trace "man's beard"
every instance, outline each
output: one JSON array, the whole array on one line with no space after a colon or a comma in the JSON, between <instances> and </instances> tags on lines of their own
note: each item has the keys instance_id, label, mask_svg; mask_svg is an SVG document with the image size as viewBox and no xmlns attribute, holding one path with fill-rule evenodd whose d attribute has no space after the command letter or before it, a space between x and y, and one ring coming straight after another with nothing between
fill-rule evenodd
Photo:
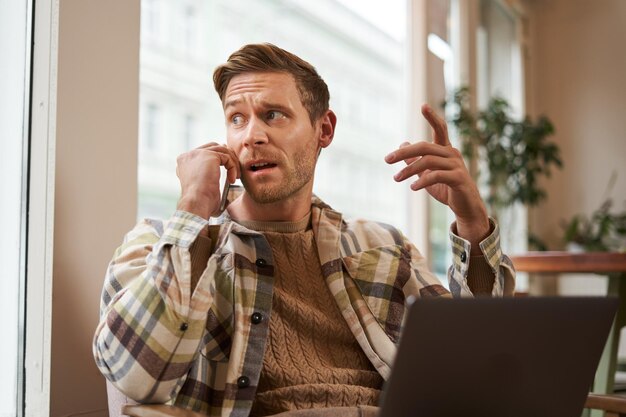
<instances>
[{"instance_id":1,"label":"man's beard","mask_svg":"<svg viewBox=\"0 0 626 417\"><path fill-rule=\"evenodd\" d=\"M284 174L284 178L280 183L267 184L259 183L252 185L247 182L244 175L241 179L246 192L256 203L263 204L267 204L279 202L290 197L299 191L311 181L313 177L316 162L315 151L304 149L293 156L293 163L289 169Z\"/></svg>"}]
</instances>

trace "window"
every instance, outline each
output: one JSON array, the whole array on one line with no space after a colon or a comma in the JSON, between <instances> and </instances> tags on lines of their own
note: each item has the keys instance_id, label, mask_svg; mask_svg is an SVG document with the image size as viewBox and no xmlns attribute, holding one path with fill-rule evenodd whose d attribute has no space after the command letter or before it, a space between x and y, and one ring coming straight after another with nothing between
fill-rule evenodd
<instances>
[{"instance_id":1,"label":"window","mask_svg":"<svg viewBox=\"0 0 626 417\"><path fill-rule=\"evenodd\" d=\"M194 116L190 114L185 114L183 122L183 147L181 151L182 152L186 151L194 147L194 143L195 133L194 134L195 126L195 120Z\"/></svg>"},{"instance_id":2,"label":"window","mask_svg":"<svg viewBox=\"0 0 626 417\"><path fill-rule=\"evenodd\" d=\"M22 197L22 186L25 176L25 168L22 164L23 158L22 150L23 108L23 83L17 83L13 86L5 84L5 72L0 85L3 92L0 120L0 137L18 139L0 141L0 188L2 192L0 203L0 256L2 257L3 277L0 281L0 315L3 321L2 342L0 346L0 416L17 415L18 380L22 378L21 371L18 375L18 367L22 360L19 348L22 344L23 318L20 312L21 283L25 269L23 253L24 237L23 230L25 219L23 212L25 202ZM18 75L11 70L9 77ZM15 99L13 103L8 103L9 98Z\"/></svg>"},{"instance_id":3,"label":"window","mask_svg":"<svg viewBox=\"0 0 626 417\"><path fill-rule=\"evenodd\" d=\"M12 416L23 415L24 345L24 291L26 267L26 225L28 165L26 161L28 138L28 99L30 83L30 38L31 12L26 2L2 2L0 6L0 50L2 54L0 85L0 149L0 189L2 193L0 200L0 260L3 275L0 281L0 316L3 322L0 346L0 416Z\"/></svg>"},{"instance_id":4,"label":"window","mask_svg":"<svg viewBox=\"0 0 626 417\"><path fill-rule=\"evenodd\" d=\"M458 22L452 20L452 9L455 5L453 0L435 0L430 2L429 15L429 32L428 36L429 66L433 68L431 76L429 96L432 103L442 103L448 94L459 85L458 74L455 70L457 64L454 49L453 31ZM440 278L443 282L447 282L446 277L448 268L452 261L448 236L450 224L454 221L454 215L450 209L433 199L429 199L429 231L431 268ZM453 127L449 126L449 134L452 145L457 146L455 133Z\"/></svg>"},{"instance_id":5,"label":"window","mask_svg":"<svg viewBox=\"0 0 626 417\"><path fill-rule=\"evenodd\" d=\"M333 144L322 152L318 165L314 192L334 207L349 216L357 215L393 224L405 230L407 223L407 184L396 184L392 177L399 168L387 166L383 157L405 139L404 98L404 24L406 3L402 0L378 2L326 0L314 3L302 0L286 2L274 0L260 1L188 0L181 15L178 3L160 2L163 27L185 27L184 40L192 46L195 36L201 36L195 57L181 58L173 49L162 46L171 43L164 39L162 44L151 43L142 31L141 58L141 103L154 103L147 108L141 134L144 145L140 148L139 177L139 217L152 216L167 218L173 213L179 192L175 169L176 158L182 149L211 141L225 142L224 120L219 99L213 90L211 77L214 67L228 59L228 55L246 43L271 42L294 53L314 64L329 86L331 94L331 107L338 114L338 126ZM142 0L146 13L154 13L155 0ZM183 123L169 122L180 119L181 108L186 108Z\"/></svg>"},{"instance_id":6,"label":"window","mask_svg":"<svg viewBox=\"0 0 626 417\"><path fill-rule=\"evenodd\" d=\"M481 0L480 5L480 23L477 29L476 39L477 53L477 72L478 76L477 91L478 107L485 107L490 98L497 95L506 99L512 106L513 110L519 118L523 115L523 85L521 53L517 34L518 26L515 17L510 10L506 9L498 2L491 0Z\"/></svg>"},{"instance_id":7,"label":"window","mask_svg":"<svg viewBox=\"0 0 626 417\"><path fill-rule=\"evenodd\" d=\"M143 143L147 152L156 152L158 148L159 143L158 139L159 135L159 130L160 114L159 107L153 103L147 105L145 113L145 127L143 131L142 143Z\"/></svg>"},{"instance_id":8,"label":"window","mask_svg":"<svg viewBox=\"0 0 626 417\"><path fill-rule=\"evenodd\" d=\"M523 66L519 36L521 24L512 10L493 0L480 0L480 23L477 29L476 37L477 57L477 103L479 108L484 108L491 97L498 96L507 100L511 107L515 117L520 119L524 116L523 83ZM501 229L501 245L505 253L523 253L527 251L528 221L527 208L519 203L499 211L499 222L507 227ZM523 291L527 289L528 282L527 274L520 273L517 277L517 289Z\"/></svg>"},{"instance_id":9,"label":"window","mask_svg":"<svg viewBox=\"0 0 626 417\"><path fill-rule=\"evenodd\" d=\"M431 0L430 5L428 46L433 64L439 68L435 73L442 73L443 79L430 79L431 88L430 97L436 97L435 101L441 101L458 87L466 84L476 95L477 109L484 108L491 97L498 95L508 100L519 116L523 115L523 103L522 96L523 86L522 61L518 37L519 18L499 1L491 0L483 0L477 3L477 20L472 20L469 8L471 3L463 3L463 0ZM445 276L451 257L446 236L449 225L454 219L454 215L449 209L434 201L430 201L430 235L433 270L440 276ZM501 244L506 253L524 252L526 248L525 240L518 237L526 235L526 210L520 206L501 213L500 223L507 226L501 230ZM452 144L458 147L457 134L451 125L449 129ZM518 276L518 288L524 288L525 278ZM464 25L468 31L474 31L475 35L459 32ZM475 45L471 46L469 40L475 39ZM471 62L475 62L476 67L470 68ZM476 74L475 78L470 77L472 73Z\"/></svg>"},{"instance_id":10,"label":"window","mask_svg":"<svg viewBox=\"0 0 626 417\"><path fill-rule=\"evenodd\" d=\"M183 43L188 54L194 54L196 46L197 30L197 23L196 9L191 6L187 6L184 8L183 25Z\"/></svg>"},{"instance_id":11,"label":"window","mask_svg":"<svg viewBox=\"0 0 626 417\"><path fill-rule=\"evenodd\" d=\"M142 36L145 39L150 38L157 39L160 32L160 6L161 8L160 0L144 0L142 3L142 20L141 24Z\"/></svg>"}]
</instances>

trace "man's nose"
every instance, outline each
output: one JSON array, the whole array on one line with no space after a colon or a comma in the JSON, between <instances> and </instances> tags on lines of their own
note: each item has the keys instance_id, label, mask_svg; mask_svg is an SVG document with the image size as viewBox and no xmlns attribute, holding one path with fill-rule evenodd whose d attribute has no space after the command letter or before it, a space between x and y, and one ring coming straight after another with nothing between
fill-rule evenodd
<instances>
[{"instance_id":1,"label":"man's nose","mask_svg":"<svg viewBox=\"0 0 626 417\"><path fill-rule=\"evenodd\" d=\"M247 128L245 133L244 144L246 146L255 146L262 145L268 142L268 136L264 125L262 121L255 117L254 117L249 120Z\"/></svg>"}]
</instances>

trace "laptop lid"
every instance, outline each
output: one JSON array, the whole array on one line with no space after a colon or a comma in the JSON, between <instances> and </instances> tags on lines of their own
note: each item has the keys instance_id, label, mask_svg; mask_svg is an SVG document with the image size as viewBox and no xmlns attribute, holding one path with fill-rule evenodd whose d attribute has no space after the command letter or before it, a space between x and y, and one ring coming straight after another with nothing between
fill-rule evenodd
<instances>
[{"instance_id":1,"label":"laptop lid","mask_svg":"<svg viewBox=\"0 0 626 417\"><path fill-rule=\"evenodd\" d=\"M454 299L419 299L412 302L391 375L384 388L380 417L445 417L468 416L497 417L569 417L580 415L619 303L617 298L573 297L554 298Z\"/></svg>"}]
</instances>

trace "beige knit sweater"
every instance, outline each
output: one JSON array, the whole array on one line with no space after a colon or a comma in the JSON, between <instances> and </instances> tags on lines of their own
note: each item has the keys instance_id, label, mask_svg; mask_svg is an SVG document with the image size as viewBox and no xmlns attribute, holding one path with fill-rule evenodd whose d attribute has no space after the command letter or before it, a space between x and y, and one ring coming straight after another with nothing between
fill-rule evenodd
<instances>
[{"instance_id":1,"label":"beige knit sweater","mask_svg":"<svg viewBox=\"0 0 626 417\"><path fill-rule=\"evenodd\" d=\"M377 404L383 379L375 370L359 346L339 310L323 278L314 238L308 216L298 222L242 222L244 226L264 233L272 249L276 274L274 287L272 312L270 320L270 332L263 361L263 367L251 416L266 416L290 410Z\"/></svg>"}]
</instances>

